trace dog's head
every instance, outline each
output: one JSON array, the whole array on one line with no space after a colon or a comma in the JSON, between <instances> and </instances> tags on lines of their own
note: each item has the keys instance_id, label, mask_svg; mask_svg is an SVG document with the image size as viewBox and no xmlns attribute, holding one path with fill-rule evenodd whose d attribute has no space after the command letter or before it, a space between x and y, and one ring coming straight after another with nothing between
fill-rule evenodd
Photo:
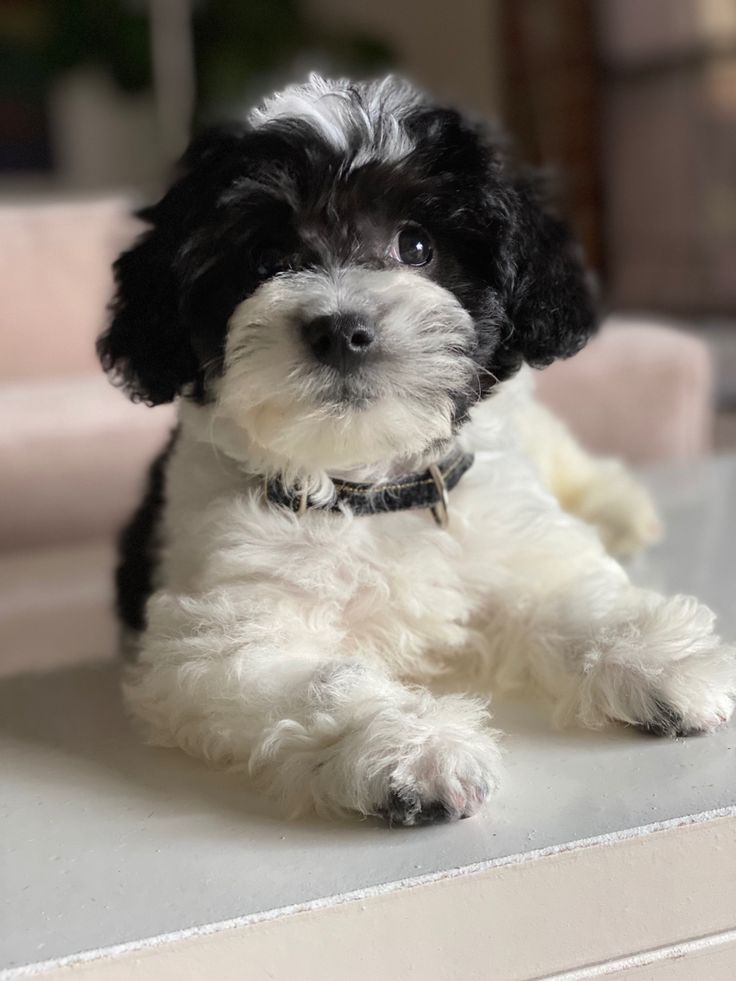
<instances>
[{"instance_id":1,"label":"dog's head","mask_svg":"<svg viewBox=\"0 0 736 981\"><path fill-rule=\"evenodd\" d=\"M577 352L594 327L593 305L568 228L542 209L532 186L511 174L497 138L452 110L436 107L407 84L392 78L363 85L312 77L270 99L245 121L204 134L184 154L180 176L159 203L140 214L151 227L115 264L117 289L110 326L97 345L104 365L138 399L157 405L180 396L206 403L272 459L297 467L343 468L421 454L450 439L471 405L526 362L539 367Z\"/></svg>"}]
</instances>

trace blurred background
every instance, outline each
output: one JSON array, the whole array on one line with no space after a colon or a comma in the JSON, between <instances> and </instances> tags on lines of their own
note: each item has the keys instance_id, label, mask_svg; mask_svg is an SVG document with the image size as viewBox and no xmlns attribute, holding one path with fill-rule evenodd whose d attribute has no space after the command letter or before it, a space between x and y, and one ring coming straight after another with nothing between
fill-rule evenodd
<instances>
[{"instance_id":1,"label":"blurred background","mask_svg":"<svg viewBox=\"0 0 736 981\"><path fill-rule=\"evenodd\" d=\"M109 262L135 231L129 216L133 204L158 192L193 127L243 109L264 93L313 69L365 77L396 68L443 99L504 121L520 158L556 173L564 210L576 227L613 315L600 339L572 361L544 372L539 387L589 447L640 463L694 460L736 446L736 4L730 0L169 0L0 0L0 398L6 423L0 446L5 463L0 480L0 546L15 550L109 540L135 496L142 469L171 423L170 409L131 407L105 383L92 352L110 290Z\"/></svg>"},{"instance_id":2,"label":"blurred background","mask_svg":"<svg viewBox=\"0 0 736 981\"><path fill-rule=\"evenodd\" d=\"M571 207L593 264L606 270L615 302L688 312L729 313L736 304L736 192L734 188L736 100L736 4L729 0L444 0L224 0L1 0L0 5L0 166L5 190L74 191L159 184L196 122L241 109L266 91L313 68L364 75L395 67L442 97L504 120L526 160L558 166L567 180Z\"/></svg>"},{"instance_id":3,"label":"blurred background","mask_svg":"<svg viewBox=\"0 0 736 981\"><path fill-rule=\"evenodd\" d=\"M30 195L155 189L183 148L193 125L242 109L265 92L314 68L365 76L395 67L442 97L504 121L525 161L554 167L561 176L568 209L586 245L589 262L601 273L614 308L656 311L715 320L736 313L736 4L731 0L396 0L99 0L0 0L0 192Z\"/></svg>"}]
</instances>

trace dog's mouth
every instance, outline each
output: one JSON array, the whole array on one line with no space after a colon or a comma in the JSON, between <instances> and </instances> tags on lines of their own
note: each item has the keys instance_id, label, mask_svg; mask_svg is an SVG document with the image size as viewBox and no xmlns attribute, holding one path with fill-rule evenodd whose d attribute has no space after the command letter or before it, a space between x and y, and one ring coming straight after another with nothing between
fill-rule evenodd
<instances>
[{"instance_id":1,"label":"dog's mouth","mask_svg":"<svg viewBox=\"0 0 736 981\"><path fill-rule=\"evenodd\" d=\"M322 398L323 403L332 414L343 414L346 410L365 411L377 403L381 397L380 387L376 383L375 379L371 379L367 370L363 369L359 372L350 372L346 373L332 372L326 382Z\"/></svg>"}]
</instances>

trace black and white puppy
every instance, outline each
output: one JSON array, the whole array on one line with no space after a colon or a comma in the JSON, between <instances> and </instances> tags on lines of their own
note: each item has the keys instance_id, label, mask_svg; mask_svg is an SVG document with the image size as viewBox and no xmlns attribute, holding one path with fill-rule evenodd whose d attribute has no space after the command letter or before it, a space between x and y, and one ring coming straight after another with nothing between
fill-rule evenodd
<instances>
[{"instance_id":1,"label":"black and white puppy","mask_svg":"<svg viewBox=\"0 0 736 981\"><path fill-rule=\"evenodd\" d=\"M668 735L712 729L731 717L736 689L736 661L713 633L713 614L690 597L666 598L635 587L610 553L643 545L657 523L648 497L619 464L594 462L532 397L529 369L575 353L593 331L595 311L568 229L540 206L532 186L512 174L494 135L394 78L362 85L313 77L268 99L245 120L201 137L186 152L179 177L158 204L141 212L150 227L115 266L117 289L109 328L98 343L103 365L135 398L153 404L179 399L179 425L169 447L153 467L147 496L123 538L118 601L133 659L127 671L124 697L148 739L248 773L291 811L374 813L407 825L471 815L497 787L500 755L484 701L464 694L431 694L426 685L439 675L480 678L486 692L532 683L554 699L561 717L594 728L614 719Z\"/></svg>"}]
</instances>

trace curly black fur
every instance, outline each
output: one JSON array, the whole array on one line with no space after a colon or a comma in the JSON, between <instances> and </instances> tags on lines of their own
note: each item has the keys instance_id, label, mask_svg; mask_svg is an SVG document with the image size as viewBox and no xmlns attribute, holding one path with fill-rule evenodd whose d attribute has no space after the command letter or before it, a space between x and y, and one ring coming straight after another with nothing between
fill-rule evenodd
<instances>
[{"instance_id":1,"label":"curly black fur","mask_svg":"<svg viewBox=\"0 0 736 981\"><path fill-rule=\"evenodd\" d=\"M176 442L177 433L174 429L165 449L156 457L149 468L144 495L138 507L119 537L118 546L119 560L115 576L117 613L123 625L133 631L142 631L146 626L145 609L146 603L153 590L160 549L160 521L165 502L165 479L166 465Z\"/></svg>"}]
</instances>

